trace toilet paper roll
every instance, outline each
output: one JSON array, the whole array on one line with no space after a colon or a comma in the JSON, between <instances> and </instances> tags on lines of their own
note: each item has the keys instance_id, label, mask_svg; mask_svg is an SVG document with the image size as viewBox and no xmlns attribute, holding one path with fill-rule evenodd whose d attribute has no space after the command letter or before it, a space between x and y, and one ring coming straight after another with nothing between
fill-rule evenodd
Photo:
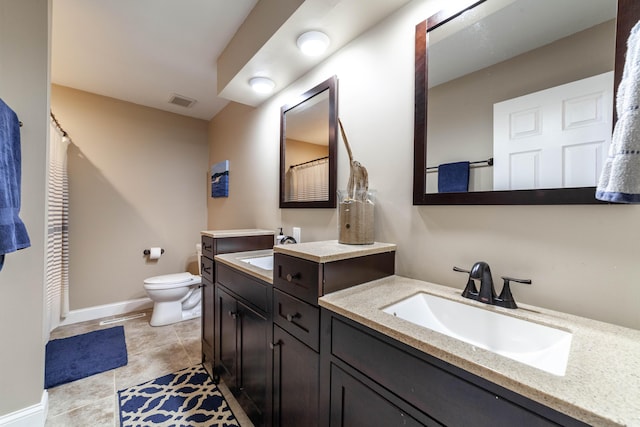
<instances>
[{"instance_id":1,"label":"toilet paper roll","mask_svg":"<svg viewBox=\"0 0 640 427\"><path fill-rule=\"evenodd\" d=\"M150 250L149 259L151 260L155 260L160 258L162 254L162 249L159 247L151 247Z\"/></svg>"}]
</instances>

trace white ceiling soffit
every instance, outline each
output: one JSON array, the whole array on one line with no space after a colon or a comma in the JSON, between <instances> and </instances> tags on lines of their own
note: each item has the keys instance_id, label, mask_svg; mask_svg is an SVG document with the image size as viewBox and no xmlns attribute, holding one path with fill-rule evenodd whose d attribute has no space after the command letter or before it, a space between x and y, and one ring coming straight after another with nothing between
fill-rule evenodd
<instances>
[{"instance_id":1,"label":"white ceiling soffit","mask_svg":"<svg viewBox=\"0 0 640 427\"><path fill-rule=\"evenodd\" d=\"M217 96L216 60L258 0L53 0L52 59L51 70L53 83L201 119L209 120L229 102ZM189 108L169 102L176 96L197 101Z\"/></svg>"},{"instance_id":2,"label":"white ceiling soffit","mask_svg":"<svg viewBox=\"0 0 640 427\"><path fill-rule=\"evenodd\" d=\"M218 59L218 69L227 69L235 67L236 71L218 80L219 96L233 101L252 106L257 106L270 96L258 94L252 91L248 83L250 78L256 76L270 77L276 84L275 92L286 87L336 51L411 0L305 0L259 49L250 55L248 61L243 64L227 65L225 61L234 62L233 56L225 54ZM296 41L298 36L308 30L320 30L328 35L331 41L329 48L322 56L313 58L304 56L297 48ZM243 25L233 38L248 38L247 32L252 31L252 26Z\"/></svg>"},{"instance_id":3,"label":"white ceiling soffit","mask_svg":"<svg viewBox=\"0 0 640 427\"><path fill-rule=\"evenodd\" d=\"M247 82L256 73L266 74L276 82L276 92L287 86L312 68L329 55L409 1L405 0L261 0L269 5L268 14L281 13L280 22L256 40L251 40L251 30L245 36L254 51L247 55L241 48L234 49L241 57L223 87L218 87L218 59L259 0L257 0L52 0L52 52L51 75L53 83L191 117L210 120L231 100L255 106L265 99L251 92ZM323 30L332 39L329 51L319 58L304 57L296 47L297 36L310 29ZM188 102L171 103L172 99L196 100L188 108ZM259 16L261 24L269 20L266 12ZM254 35L259 35L254 26Z\"/></svg>"}]
</instances>

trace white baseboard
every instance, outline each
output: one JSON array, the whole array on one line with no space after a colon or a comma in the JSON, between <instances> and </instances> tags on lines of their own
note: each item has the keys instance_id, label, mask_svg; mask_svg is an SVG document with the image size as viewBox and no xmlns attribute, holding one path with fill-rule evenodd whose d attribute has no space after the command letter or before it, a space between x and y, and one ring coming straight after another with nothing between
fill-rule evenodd
<instances>
[{"instance_id":1,"label":"white baseboard","mask_svg":"<svg viewBox=\"0 0 640 427\"><path fill-rule=\"evenodd\" d=\"M5 427L27 427L44 426L45 424L48 408L48 394L47 390L43 390L43 394L39 403L0 417L0 426Z\"/></svg>"},{"instance_id":2,"label":"white baseboard","mask_svg":"<svg viewBox=\"0 0 640 427\"><path fill-rule=\"evenodd\" d=\"M63 326L86 321L99 319L112 316L119 315L136 311L145 310L153 307L153 303L148 297L115 303L102 305L76 310L71 310L59 326Z\"/></svg>"}]
</instances>

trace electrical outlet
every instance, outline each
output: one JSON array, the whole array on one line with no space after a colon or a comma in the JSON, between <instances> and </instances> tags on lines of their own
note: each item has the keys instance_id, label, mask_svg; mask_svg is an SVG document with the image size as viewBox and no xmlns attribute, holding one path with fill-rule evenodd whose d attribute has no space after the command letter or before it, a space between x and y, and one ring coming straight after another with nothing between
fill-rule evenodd
<instances>
[{"instance_id":1,"label":"electrical outlet","mask_svg":"<svg viewBox=\"0 0 640 427\"><path fill-rule=\"evenodd\" d=\"M301 228L299 227L293 227L292 230L293 237L296 241L297 243L301 243Z\"/></svg>"}]
</instances>

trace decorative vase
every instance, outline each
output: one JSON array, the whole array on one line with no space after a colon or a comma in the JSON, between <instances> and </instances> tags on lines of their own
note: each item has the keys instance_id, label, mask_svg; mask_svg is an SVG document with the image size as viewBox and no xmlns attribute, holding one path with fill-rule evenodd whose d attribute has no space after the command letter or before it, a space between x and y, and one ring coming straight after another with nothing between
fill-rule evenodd
<instances>
[{"instance_id":1,"label":"decorative vase","mask_svg":"<svg viewBox=\"0 0 640 427\"><path fill-rule=\"evenodd\" d=\"M351 193L345 190L338 190L338 209L339 243L359 245L370 244L374 244L374 222L375 190L358 190Z\"/></svg>"}]
</instances>

